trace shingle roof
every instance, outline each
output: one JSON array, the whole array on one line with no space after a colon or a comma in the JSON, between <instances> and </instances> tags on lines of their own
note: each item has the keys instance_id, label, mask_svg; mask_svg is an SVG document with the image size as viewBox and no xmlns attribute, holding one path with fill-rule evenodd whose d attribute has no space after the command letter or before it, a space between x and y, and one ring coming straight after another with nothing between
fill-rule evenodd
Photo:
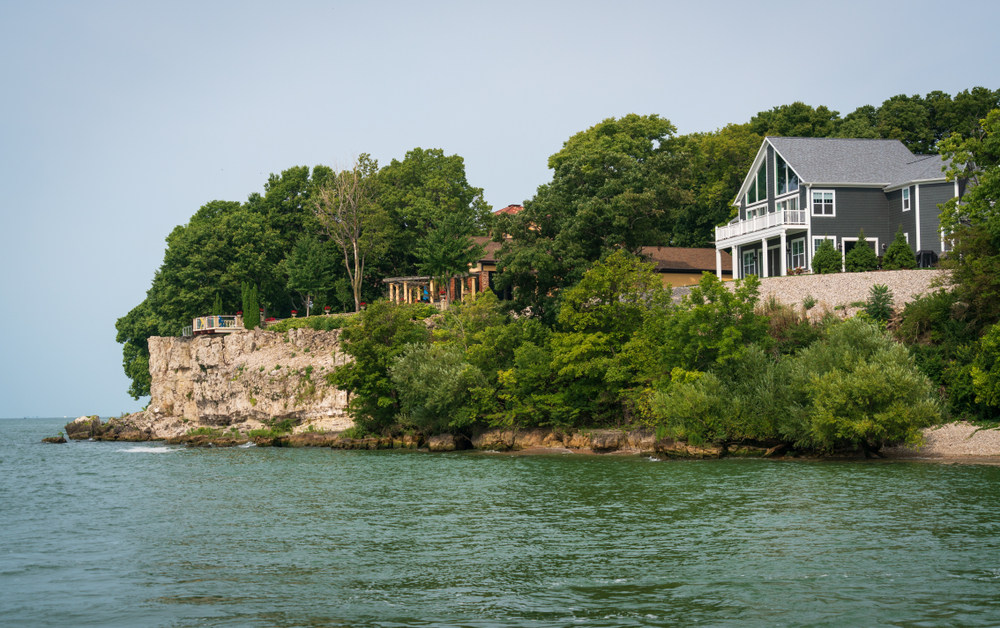
<instances>
[{"instance_id":1,"label":"shingle roof","mask_svg":"<svg viewBox=\"0 0 1000 628\"><path fill-rule=\"evenodd\" d=\"M649 257L655 265L655 270L659 272L684 271L696 272L703 271L715 272L716 268L716 249L663 247L642 247L642 254ZM732 271L732 259L730 254L722 251L722 271Z\"/></svg>"},{"instance_id":2,"label":"shingle roof","mask_svg":"<svg viewBox=\"0 0 1000 628\"><path fill-rule=\"evenodd\" d=\"M777 137L765 138L799 175L803 183L846 183L891 186L914 180L944 177L940 169L943 164L938 155L916 156L898 140Z\"/></svg>"},{"instance_id":3,"label":"shingle roof","mask_svg":"<svg viewBox=\"0 0 1000 628\"><path fill-rule=\"evenodd\" d=\"M471 238L474 243L483 246L484 252L479 261L495 261L495 254L503 244L499 242L494 242L490 236L477 236Z\"/></svg>"},{"instance_id":4,"label":"shingle roof","mask_svg":"<svg viewBox=\"0 0 1000 628\"><path fill-rule=\"evenodd\" d=\"M493 212L495 214L508 214L512 215L518 213L524 209L522 205L512 204L500 209Z\"/></svg>"}]
</instances>

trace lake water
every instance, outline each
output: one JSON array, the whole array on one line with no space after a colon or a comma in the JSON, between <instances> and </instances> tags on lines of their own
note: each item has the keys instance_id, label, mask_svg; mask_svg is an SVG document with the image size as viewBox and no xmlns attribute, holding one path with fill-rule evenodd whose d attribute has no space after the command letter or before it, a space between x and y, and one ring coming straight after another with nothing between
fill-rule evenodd
<instances>
[{"instance_id":1,"label":"lake water","mask_svg":"<svg viewBox=\"0 0 1000 628\"><path fill-rule=\"evenodd\" d=\"M0 626L574 626L996 626L1000 625L1000 466L895 462L864 463L738 460L678 462L626 456L443 454L249 448L187 449L159 444L101 443L40 444L65 424L65 420L0 420Z\"/></svg>"}]
</instances>

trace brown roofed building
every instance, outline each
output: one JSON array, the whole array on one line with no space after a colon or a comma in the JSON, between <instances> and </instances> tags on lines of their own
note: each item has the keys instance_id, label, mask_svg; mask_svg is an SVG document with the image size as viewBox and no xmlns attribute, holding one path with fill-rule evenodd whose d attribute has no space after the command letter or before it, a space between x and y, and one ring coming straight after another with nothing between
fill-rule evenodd
<instances>
[{"instance_id":1,"label":"brown roofed building","mask_svg":"<svg viewBox=\"0 0 1000 628\"><path fill-rule=\"evenodd\" d=\"M709 272L716 275L716 249L661 247L643 247L642 254L655 264L654 270L660 274L664 285L669 284L673 287L691 286L697 284L701 278L703 272ZM731 256L725 252L721 252L721 280L728 281L733 279L732 262Z\"/></svg>"},{"instance_id":2,"label":"brown roofed building","mask_svg":"<svg viewBox=\"0 0 1000 628\"><path fill-rule=\"evenodd\" d=\"M517 204L512 204L500 209L493 212L495 214L506 214L511 215L516 214L524 210L524 206Z\"/></svg>"}]
</instances>

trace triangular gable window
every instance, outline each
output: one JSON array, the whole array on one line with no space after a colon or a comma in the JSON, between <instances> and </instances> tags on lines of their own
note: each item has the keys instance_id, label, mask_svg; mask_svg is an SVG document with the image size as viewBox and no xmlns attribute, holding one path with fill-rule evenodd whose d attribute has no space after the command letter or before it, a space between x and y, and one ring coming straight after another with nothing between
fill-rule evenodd
<instances>
[{"instance_id":1,"label":"triangular gable window","mask_svg":"<svg viewBox=\"0 0 1000 628\"><path fill-rule=\"evenodd\" d=\"M780 195L798 190L799 186L799 181L797 176L793 170L788 166L781 156L775 153L776 167L776 195Z\"/></svg>"},{"instance_id":2,"label":"triangular gable window","mask_svg":"<svg viewBox=\"0 0 1000 628\"><path fill-rule=\"evenodd\" d=\"M746 197L747 204L750 204L766 200L767 196L767 177L766 158L761 164L754 178L750 183Z\"/></svg>"}]
</instances>

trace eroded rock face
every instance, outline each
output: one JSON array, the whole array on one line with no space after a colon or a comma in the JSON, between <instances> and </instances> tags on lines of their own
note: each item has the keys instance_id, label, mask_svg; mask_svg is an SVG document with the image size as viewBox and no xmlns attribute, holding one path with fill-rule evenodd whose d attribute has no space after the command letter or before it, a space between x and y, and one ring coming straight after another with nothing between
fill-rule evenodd
<instances>
[{"instance_id":1,"label":"eroded rock face","mask_svg":"<svg viewBox=\"0 0 1000 628\"><path fill-rule=\"evenodd\" d=\"M83 440L97 437L100 433L103 425L97 416L82 416L67 424L64 429L68 438L72 440Z\"/></svg>"},{"instance_id":2,"label":"eroded rock face","mask_svg":"<svg viewBox=\"0 0 1000 628\"><path fill-rule=\"evenodd\" d=\"M326 375L351 359L340 350L339 332L297 329L281 334L257 329L225 336L173 337L153 337L149 338L151 383L151 402L146 410L126 417L143 433L148 429L152 438L175 438L196 427L235 428L241 432L263 428L270 421L293 420L296 432L309 429L326 432L339 431L354 426L346 411L347 394L327 383Z\"/></svg>"}]
</instances>

